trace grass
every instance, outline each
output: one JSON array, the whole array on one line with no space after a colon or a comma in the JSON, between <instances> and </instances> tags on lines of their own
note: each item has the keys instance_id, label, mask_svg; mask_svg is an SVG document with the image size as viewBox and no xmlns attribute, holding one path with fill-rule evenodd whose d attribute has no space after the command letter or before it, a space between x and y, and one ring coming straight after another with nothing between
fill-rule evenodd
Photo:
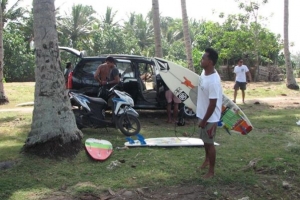
<instances>
[{"instance_id":1,"label":"grass","mask_svg":"<svg viewBox=\"0 0 300 200\"><path fill-rule=\"evenodd\" d=\"M299 95L299 91L287 90L285 84L282 82L262 82L258 83L251 83L247 85L247 99L255 98L272 97L281 96L284 94L290 96ZM34 101L34 87L35 83L31 82L26 83L4 83L5 92L9 99L10 103L6 105L2 105L0 108L13 108L17 105L21 103ZM233 96L233 82L227 81L223 81L223 86L224 92L228 97Z\"/></svg>"},{"instance_id":2,"label":"grass","mask_svg":"<svg viewBox=\"0 0 300 200\"><path fill-rule=\"evenodd\" d=\"M10 102L10 103L5 105L1 105L0 109L1 108L5 109L12 108L16 107L18 104L26 102L30 102L34 101L34 87L35 83L31 82L26 82L28 83L4 83L4 85L5 93L8 98Z\"/></svg>"},{"instance_id":3,"label":"grass","mask_svg":"<svg viewBox=\"0 0 300 200\"><path fill-rule=\"evenodd\" d=\"M201 179L201 173L195 169L203 162L204 154L204 148L133 148L126 150L115 150L112 156L104 162L95 162L88 157L83 149L75 159L55 160L44 159L33 156L24 155L19 152L30 130L31 118L31 113L17 112L1 112L0 121L0 162L13 163L13 167L8 169L0 170L0 199L18 200L23 199L46 199L50 196L62 194L67 197L73 198L91 194L98 197L106 192L110 188L115 191L125 188L126 189L149 187L155 190L171 186L180 186L185 185L192 187L199 185L203 186L207 198L214 199L239 199L248 195L252 199L278 199L284 197L289 200L299 198L300 188L300 142L299 127L294 124L300 117L299 107L295 109L287 108L273 108L266 104L257 105L248 104L240 106L251 120L255 128L251 133L246 136L235 134L230 136L223 129L218 129L216 141L221 144L217 148L216 177L210 180ZM164 123L165 113L161 111L155 112L141 112L142 133L145 137L180 136L185 131L197 138L197 129L194 125L195 121L189 120L190 124L183 127L177 127L176 133L173 126ZM33 84L5 84L6 93L12 105L4 105L9 107L25 101L32 101L32 94L28 91L33 91ZM125 140L124 136L118 131L114 129L96 129L83 129L84 137L83 141L88 138L100 138L108 140L116 147L123 147ZM295 92L285 89L283 83L267 84L255 88L256 97L263 97L267 87L272 87L272 93L268 94L273 96ZM126 160L122 164L111 170L107 168L111 162L116 160ZM256 166L251 168L247 168L248 163L254 159L258 159ZM287 181L292 186L288 190L281 186L283 181ZM18 99L19 94L23 94L22 99ZM230 93L230 88L224 91Z\"/></svg>"},{"instance_id":4,"label":"grass","mask_svg":"<svg viewBox=\"0 0 300 200\"><path fill-rule=\"evenodd\" d=\"M284 82L260 82L256 83L251 83L247 84L246 97L246 99L259 98L269 97L273 97L285 95L290 96L299 95L299 91L289 90L286 89L286 86ZM224 81L223 84L224 93L228 96L232 96L233 98L233 88L234 82ZM242 95L240 91L238 97Z\"/></svg>"}]
</instances>

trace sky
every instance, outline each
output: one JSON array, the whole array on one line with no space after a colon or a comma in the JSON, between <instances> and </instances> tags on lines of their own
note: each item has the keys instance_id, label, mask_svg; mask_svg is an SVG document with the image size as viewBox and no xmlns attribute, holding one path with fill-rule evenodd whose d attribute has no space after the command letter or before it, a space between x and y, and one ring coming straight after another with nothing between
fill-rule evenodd
<instances>
[{"instance_id":1,"label":"sky","mask_svg":"<svg viewBox=\"0 0 300 200\"><path fill-rule=\"evenodd\" d=\"M118 20L127 19L128 14L132 12L139 13L146 15L151 10L152 0L75 0L55 0L55 6L60 8L63 11L67 12L71 10L72 5L77 4L91 5L100 15L104 14L107 7L112 7L113 11L117 11L116 19ZM218 16L218 13L222 12L226 15L230 14L243 13L238 7L238 3L234 0L186 0L186 5L188 17L198 20L204 19L214 21L223 22ZM284 0L268 0L267 4L261 6L259 10L259 15L269 19L265 22L266 27L275 34L279 34L283 37L283 28L284 6ZM300 19L300 14L299 10L300 6L300 0L289 0L289 40L296 45L289 50L293 53L300 52L300 37L298 31L300 31L298 19ZM174 18L181 18L181 0L159 0L159 9L162 16L168 16ZM24 5L32 5L32 0L23 0ZM14 3L14 0L9 1ZM261 0L256 1L261 2Z\"/></svg>"}]
</instances>

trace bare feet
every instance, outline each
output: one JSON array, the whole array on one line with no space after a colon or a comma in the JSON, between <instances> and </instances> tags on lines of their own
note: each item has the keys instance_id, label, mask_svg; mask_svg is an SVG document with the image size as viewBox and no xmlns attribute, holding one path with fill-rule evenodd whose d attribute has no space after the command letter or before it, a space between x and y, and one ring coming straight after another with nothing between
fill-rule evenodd
<instances>
[{"instance_id":1,"label":"bare feet","mask_svg":"<svg viewBox=\"0 0 300 200\"><path fill-rule=\"evenodd\" d=\"M188 137L190 135L186 132L185 131L182 135L185 137Z\"/></svg>"},{"instance_id":2,"label":"bare feet","mask_svg":"<svg viewBox=\"0 0 300 200\"><path fill-rule=\"evenodd\" d=\"M203 179L209 179L214 177L214 173L209 172L203 176Z\"/></svg>"},{"instance_id":3,"label":"bare feet","mask_svg":"<svg viewBox=\"0 0 300 200\"><path fill-rule=\"evenodd\" d=\"M209 166L209 161L205 161L200 168L200 169L204 169Z\"/></svg>"},{"instance_id":4,"label":"bare feet","mask_svg":"<svg viewBox=\"0 0 300 200\"><path fill-rule=\"evenodd\" d=\"M173 119L169 119L165 121L167 122L166 123L172 124L177 123L177 121Z\"/></svg>"}]
</instances>

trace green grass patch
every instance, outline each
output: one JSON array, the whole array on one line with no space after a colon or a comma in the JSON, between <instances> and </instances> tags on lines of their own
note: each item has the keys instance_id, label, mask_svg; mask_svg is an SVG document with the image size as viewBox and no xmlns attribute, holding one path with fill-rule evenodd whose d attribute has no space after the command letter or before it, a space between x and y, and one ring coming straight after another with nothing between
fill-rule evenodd
<instances>
[{"instance_id":1,"label":"green grass patch","mask_svg":"<svg viewBox=\"0 0 300 200\"><path fill-rule=\"evenodd\" d=\"M34 101L34 89L35 83L33 82L27 82L23 83L4 83L4 87L5 93L9 101L9 104L4 105L0 105L0 109L7 108L15 108L18 104L26 102L30 102Z\"/></svg>"},{"instance_id":2,"label":"green grass patch","mask_svg":"<svg viewBox=\"0 0 300 200\"><path fill-rule=\"evenodd\" d=\"M22 115L24 120L17 128L9 126L19 118L18 114L14 115L10 113L0 119L7 129L6 134L0 135L1 161L15 161L14 167L2 171L0 178L0 199L37 199L46 195L60 190L64 186L71 196L76 196L88 193L98 195L106 189L111 188L115 190L126 188L136 188L142 186L152 187L156 188L160 187L184 184L202 184L209 188L215 185L220 186L236 184L246 188L261 184L259 170L263 171L265 177L277 175L279 184L281 179L287 179L292 174L299 176L299 138L294 133L295 129L289 123L289 118L285 117L291 115L289 110L273 111L275 117L270 117L273 112L269 110L262 113L259 121L253 114L248 117L253 120L255 128L249 135L245 136L234 134L230 136L222 129L218 130L217 142L221 144L217 149L216 178L208 181L200 179L203 172L199 172L197 168L204 159L204 148L198 148L133 148L126 150L115 150L112 156L107 161L101 162L92 161L83 149L75 159L58 161L23 155L19 153L29 131L30 114ZM175 136L174 130L172 126L161 123L161 118L144 120L142 134L147 137ZM84 129L84 141L88 138L101 138L111 141L115 147L124 145L125 139L122 134L113 128L107 132L103 129ZM193 125L177 128L178 137L184 130L191 134L195 131ZM114 169L108 169L109 164L116 160L126 160ZM255 168L247 168L248 163L255 158L260 159ZM274 124L280 124L279 128L274 128ZM299 177L294 180L299 182ZM196 131L193 137L197 137Z\"/></svg>"},{"instance_id":3,"label":"green grass patch","mask_svg":"<svg viewBox=\"0 0 300 200\"><path fill-rule=\"evenodd\" d=\"M222 129L218 129L216 140L221 145L216 147L217 152L216 171L216 177L210 180L204 180L200 177L206 172L197 170L205 156L203 148L193 147L167 148L132 148L125 150L115 150L110 158L103 162L93 161L83 149L75 159L53 160L20 154L20 150L30 130L32 113L1 112L0 121L0 167L7 163L8 169L0 169L0 199L42 199L54 194L63 194L73 198L87 194L91 194L98 197L110 188L114 190L147 187L155 189L171 186L186 185L191 187L197 185L203 186L210 199L233 199L248 196L252 199L276 199L283 196L290 198L299 193L300 181L300 171L299 166L300 156L300 142L299 127L295 123L300 117L299 109L273 108L266 104L256 105L252 104L240 105L254 125L254 130L246 136L235 134L229 135ZM146 138L155 137L181 136L184 131L195 137L198 137L196 121L190 119L188 125L176 128L176 133L173 126L165 123L165 112L158 111L141 115L142 128L141 132ZM108 140L116 147L122 147L126 141L124 136L116 129L88 129L83 129L84 136L82 143L88 138L99 138ZM111 169L107 168L111 162L118 160L126 161ZM293 187L287 190L282 187L282 181L288 181ZM254 166L249 167L249 161L258 160ZM281 85L278 85L279 90L271 94L281 94ZM258 90L258 97L264 90ZM21 102L19 99L13 102Z\"/></svg>"}]
</instances>

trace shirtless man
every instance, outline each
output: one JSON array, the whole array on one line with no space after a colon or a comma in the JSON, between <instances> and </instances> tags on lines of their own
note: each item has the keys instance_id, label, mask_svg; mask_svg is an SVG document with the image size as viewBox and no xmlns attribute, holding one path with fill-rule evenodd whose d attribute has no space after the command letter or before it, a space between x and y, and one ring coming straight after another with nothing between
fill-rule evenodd
<instances>
[{"instance_id":1,"label":"shirtless man","mask_svg":"<svg viewBox=\"0 0 300 200\"><path fill-rule=\"evenodd\" d=\"M106 82L109 78L109 74L111 69L111 65L114 65L114 62L111 62L107 59L110 57L106 58L105 63L102 64L98 66L98 67L94 75L94 77L100 84L101 86L103 81L104 82L105 81L104 85L105 83L106 85Z\"/></svg>"}]
</instances>

